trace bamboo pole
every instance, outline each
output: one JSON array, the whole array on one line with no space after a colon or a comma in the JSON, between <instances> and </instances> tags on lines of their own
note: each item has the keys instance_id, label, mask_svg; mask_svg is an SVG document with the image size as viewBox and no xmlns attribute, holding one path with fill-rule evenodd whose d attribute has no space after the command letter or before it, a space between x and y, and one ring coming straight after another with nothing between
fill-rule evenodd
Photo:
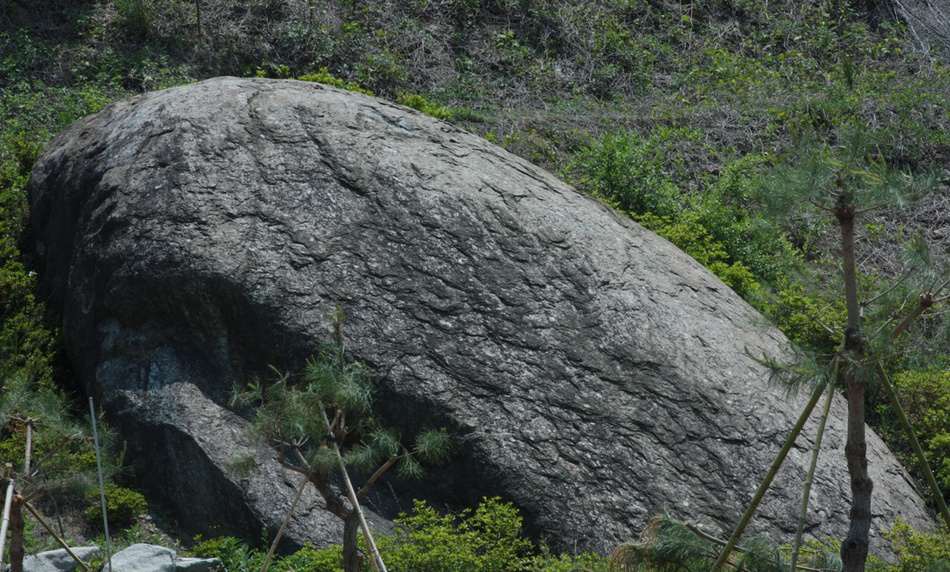
<instances>
[{"instance_id":1,"label":"bamboo pole","mask_svg":"<svg viewBox=\"0 0 950 572\"><path fill-rule=\"evenodd\" d=\"M270 547L260 572L267 572L271 563L279 543L291 518L295 511L306 487L309 482L310 475L308 474L302 478L300 483L297 488L296 493L291 506L286 514Z\"/></svg>"},{"instance_id":2,"label":"bamboo pole","mask_svg":"<svg viewBox=\"0 0 950 572\"><path fill-rule=\"evenodd\" d=\"M817 386L793 428L787 437L784 444L755 493L751 502L742 516L740 521L723 550L713 568L713 572L719 572L727 562L736 545L744 532L782 465L790 450L820 398L827 384L826 380Z\"/></svg>"},{"instance_id":3,"label":"bamboo pole","mask_svg":"<svg viewBox=\"0 0 950 572\"><path fill-rule=\"evenodd\" d=\"M827 389L828 391L817 431L816 438L807 475L805 479L802 502L798 525L792 551L791 562L791 569L796 570L808 509L811 489L825 431L826 425L834 395L833 385Z\"/></svg>"},{"instance_id":4,"label":"bamboo pole","mask_svg":"<svg viewBox=\"0 0 950 572\"><path fill-rule=\"evenodd\" d=\"M387 569L378 550L355 491L346 469L344 461L338 444L335 437L332 433L332 428L324 407L322 403L320 405L321 415L329 433L337 461L340 468L349 499L358 517L371 553L373 557L372 561L375 569L379 572L387 572Z\"/></svg>"},{"instance_id":5,"label":"bamboo pole","mask_svg":"<svg viewBox=\"0 0 950 572\"><path fill-rule=\"evenodd\" d=\"M76 555L67 544L40 515L36 509L29 503L25 501L24 505L27 510L60 545L82 568L88 571L90 570L89 566Z\"/></svg>"},{"instance_id":6,"label":"bamboo pole","mask_svg":"<svg viewBox=\"0 0 950 572\"><path fill-rule=\"evenodd\" d=\"M15 482L13 478L9 479L5 497L4 506L2 516L2 520L0 520L0 569L2 569L5 544L10 517L15 486Z\"/></svg>"},{"instance_id":7,"label":"bamboo pole","mask_svg":"<svg viewBox=\"0 0 950 572\"><path fill-rule=\"evenodd\" d=\"M681 523L688 529L701 538L714 543L724 546L727 544L727 541L716 537L704 531L697 526L690 523ZM792 569L803 570L809 572L826 572L826 569L819 569L802 565L798 565ZM736 545L733 550L738 553L747 553L748 549L740 545Z\"/></svg>"},{"instance_id":8,"label":"bamboo pole","mask_svg":"<svg viewBox=\"0 0 950 572\"><path fill-rule=\"evenodd\" d=\"M28 419L26 423L26 442L24 468L24 478L30 479L31 473L32 446L33 442L33 420Z\"/></svg>"},{"instance_id":9,"label":"bamboo pole","mask_svg":"<svg viewBox=\"0 0 950 572\"><path fill-rule=\"evenodd\" d=\"M899 420L911 443L922 471L935 498L935 501L947 528L950 529L950 512L945 501L922 448L897 394L882 365L878 361L877 370L889 398L897 411Z\"/></svg>"},{"instance_id":10,"label":"bamboo pole","mask_svg":"<svg viewBox=\"0 0 950 572\"><path fill-rule=\"evenodd\" d=\"M100 450L97 426L96 415L93 398L90 395L89 400L90 413L93 432L97 467L97 471L100 494L101 508L103 520L108 567L108 571L112 572L112 565L111 558L112 554L111 547L111 540L108 525L108 517Z\"/></svg>"}]
</instances>

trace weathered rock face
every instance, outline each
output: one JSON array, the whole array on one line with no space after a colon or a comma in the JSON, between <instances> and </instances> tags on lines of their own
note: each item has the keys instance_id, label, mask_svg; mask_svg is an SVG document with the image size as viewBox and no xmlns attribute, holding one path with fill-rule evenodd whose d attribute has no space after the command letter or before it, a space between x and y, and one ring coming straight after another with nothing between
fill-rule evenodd
<instances>
[{"instance_id":1,"label":"weathered rock face","mask_svg":"<svg viewBox=\"0 0 950 572\"><path fill-rule=\"evenodd\" d=\"M270 453L245 436L243 421L223 407L232 385L265 370L267 365L296 366L327 335L332 308L344 306L349 351L379 371L382 403L390 421L409 431L425 425L447 425L459 436L460 452L421 489L395 482L396 495L422 494L464 503L484 494L501 494L523 508L534 532L555 542L603 551L636 533L652 515L663 511L721 529L733 525L805 401L766 384L768 373L748 354L782 356L787 341L729 289L675 247L533 166L472 135L396 105L310 83L224 78L158 92L111 106L62 133L39 160L31 182L32 228L44 289L62 313L69 354L83 382L98 394L128 440L145 477L177 506L184 523L256 532L261 523L273 526L288 502L293 479L281 472ZM811 532L843 535L850 498L844 461L844 404L836 403L812 498ZM924 527L929 521L904 472L873 433L869 453L875 483L875 534L897 515ZM758 529L776 535L793 530L809 442L803 438L757 516ZM290 531L296 540L337 541L340 528L313 497ZM259 468L244 475L233 461L254 456Z\"/></svg>"}]
</instances>

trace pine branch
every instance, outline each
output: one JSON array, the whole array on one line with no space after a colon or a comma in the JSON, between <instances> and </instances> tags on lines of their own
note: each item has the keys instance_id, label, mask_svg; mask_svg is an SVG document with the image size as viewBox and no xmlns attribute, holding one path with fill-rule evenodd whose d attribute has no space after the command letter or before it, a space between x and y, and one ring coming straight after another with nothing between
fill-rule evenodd
<instances>
[{"instance_id":1,"label":"pine branch","mask_svg":"<svg viewBox=\"0 0 950 572\"><path fill-rule=\"evenodd\" d=\"M362 486L356 494L357 499L362 499L371 489L381 477L393 467L398 460L400 456L392 456L378 468Z\"/></svg>"}]
</instances>

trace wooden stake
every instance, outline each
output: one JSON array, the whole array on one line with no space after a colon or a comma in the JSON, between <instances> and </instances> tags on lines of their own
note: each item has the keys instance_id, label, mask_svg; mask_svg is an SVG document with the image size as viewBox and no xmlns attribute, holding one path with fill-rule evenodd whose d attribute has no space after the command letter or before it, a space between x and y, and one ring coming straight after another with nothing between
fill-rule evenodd
<instances>
[{"instance_id":1,"label":"wooden stake","mask_svg":"<svg viewBox=\"0 0 950 572\"><path fill-rule=\"evenodd\" d=\"M898 415L899 420L915 452L921 470L924 474L934 496L939 511L948 529L950 529L950 512L945 501L921 446L897 394L882 365L878 362L877 369L883 385Z\"/></svg>"},{"instance_id":2,"label":"wooden stake","mask_svg":"<svg viewBox=\"0 0 950 572\"><path fill-rule=\"evenodd\" d=\"M820 398L827 385L827 381L819 384L815 389L809 401L786 439L784 444L755 493L753 498L723 550L713 568L713 572L718 572L726 563L774 479L793 445Z\"/></svg>"},{"instance_id":3,"label":"wooden stake","mask_svg":"<svg viewBox=\"0 0 950 572\"><path fill-rule=\"evenodd\" d=\"M31 460L32 454L33 432L33 421L29 418L26 423L26 444L25 451L24 474L25 478L29 479L31 475Z\"/></svg>"},{"instance_id":4,"label":"wooden stake","mask_svg":"<svg viewBox=\"0 0 950 572\"><path fill-rule=\"evenodd\" d=\"M825 431L826 425L834 395L833 387L829 387L827 396L823 409L818 428L809 468L805 481L801 508L796 536L793 545L791 560L791 569L795 570L797 566L808 509L810 497L810 493Z\"/></svg>"},{"instance_id":5,"label":"wooden stake","mask_svg":"<svg viewBox=\"0 0 950 572\"><path fill-rule=\"evenodd\" d=\"M285 516L271 545L261 569L261 572L267 572L271 563L279 543L291 518L295 511L309 480L310 475L304 475L296 490L296 494L291 506Z\"/></svg>"},{"instance_id":6,"label":"wooden stake","mask_svg":"<svg viewBox=\"0 0 950 572\"><path fill-rule=\"evenodd\" d=\"M27 510L62 547L81 567L87 571L90 570L89 566L76 555L67 544L40 515L37 510L32 507L30 503L27 502L23 504Z\"/></svg>"},{"instance_id":7,"label":"wooden stake","mask_svg":"<svg viewBox=\"0 0 950 572\"><path fill-rule=\"evenodd\" d=\"M104 480L102 468L99 440L98 436L96 415L93 398L89 396L89 404L94 440L99 488L105 538L107 562L108 562L108 572L112 572L111 553L111 542L108 525L107 504L105 495Z\"/></svg>"},{"instance_id":8,"label":"wooden stake","mask_svg":"<svg viewBox=\"0 0 950 572\"><path fill-rule=\"evenodd\" d=\"M338 444L335 437L332 433L332 427L322 402L320 405L321 414L330 436L332 444L344 482L349 500L358 516L368 546L373 557L372 561L375 569L379 572L387 572L387 569L378 550L355 491L346 469L344 461Z\"/></svg>"},{"instance_id":9,"label":"wooden stake","mask_svg":"<svg viewBox=\"0 0 950 572\"><path fill-rule=\"evenodd\" d=\"M2 516L0 520L0 569L2 569L5 544L10 517L15 486L15 481L11 478L8 482Z\"/></svg>"}]
</instances>

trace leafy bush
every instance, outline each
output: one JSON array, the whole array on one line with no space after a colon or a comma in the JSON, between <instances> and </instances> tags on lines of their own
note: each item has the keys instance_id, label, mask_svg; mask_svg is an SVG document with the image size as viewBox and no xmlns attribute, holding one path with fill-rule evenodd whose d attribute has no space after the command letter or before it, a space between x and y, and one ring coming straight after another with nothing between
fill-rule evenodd
<instances>
[{"instance_id":1,"label":"leafy bush","mask_svg":"<svg viewBox=\"0 0 950 572\"><path fill-rule=\"evenodd\" d=\"M373 92L365 88L354 82L341 79L331 74L327 68L323 67L319 71L299 76L297 79L301 81L306 81L320 83L347 90L372 96Z\"/></svg>"},{"instance_id":2,"label":"leafy bush","mask_svg":"<svg viewBox=\"0 0 950 572\"><path fill-rule=\"evenodd\" d=\"M341 570L340 565L342 558L342 550L340 546L336 545L322 549L317 549L310 547L305 547L290 555L280 559L270 568L276 572L337 572Z\"/></svg>"},{"instance_id":3,"label":"leafy bush","mask_svg":"<svg viewBox=\"0 0 950 572\"><path fill-rule=\"evenodd\" d=\"M485 498L474 510L466 509L457 514L440 514L424 501L415 501L412 512L401 514L394 520L395 528L393 534L379 537L377 543L389 570L393 572L607 572L606 558L590 553L577 555L555 554L543 546L539 552L522 534L523 519L515 507L496 498ZM264 553L233 537L222 537L200 542L190 551L196 556L221 559L228 572L256 572L263 563ZM305 548L273 562L272 569L278 572L337 572L341 570L342 552L339 545L321 549ZM367 561L364 568L368 572L372 569Z\"/></svg>"},{"instance_id":4,"label":"leafy bush","mask_svg":"<svg viewBox=\"0 0 950 572\"><path fill-rule=\"evenodd\" d=\"M841 341L843 333L840 328L844 321L845 309L840 299L835 298L827 299L821 295L807 290L800 282L786 278L780 280L775 289L775 298L764 305L761 309L785 335L799 347L813 350L824 355L830 355L836 351Z\"/></svg>"},{"instance_id":5,"label":"leafy bush","mask_svg":"<svg viewBox=\"0 0 950 572\"><path fill-rule=\"evenodd\" d=\"M891 564L872 557L869 561L868 571L873 572L950 572L950 533L945 529L931 533L916 531L905 522L899 519L884 536L890 543L892 549L897 556L897 563Z\"/></svg>"},{"instance_id":6,"label":"leafy bush","mask_svg":"<svg viewBox=\"0 0 950 572\"><path fill-rule=\"evenodd\" d=\"M395 521L395 533L379 539L379 547L388 565L393 571L418 572L467 571L504 572L522 569L531 549L531 543L522 537L522 519L515 507L494 497L483 500L475 510L465 510L457 515L442 515L423 501L416 501L411 513L400 515Z\"/></svg>"},{"instance_id":7,"label":"leafy bush","mask_svg":"<svg viewBox=\"0 0 950 572\"><path fill-rule=\"evenodd\" d=\"M931 370L903 371L894 376L893 383L910 421L916 432L945 498L950 499L950 370L933 369ZM881 431L912 473L919 475L918 463L902 429L897 423L890 404L878 405L878 412L882 422Z\"/></svg>"},{"instance_id":8,"label":"leafy bush","mask_svg":"<svg viewBox=\"0 0 950 572\"><path fill-rule=\"evenodd\" d=\"M199 536L199 543L190 550L193 555L202 558L217 558L221 560L222 564L227 572L255 572L260 570L265 553L252 548L242 541L234 537L220 537L202 541Z\"/></svg>"},{"instance_id":9,"label":"leafy bush","mask_svg":"<svg viewBox=\"0 0 950 572\"><path fill-rule=\"evenodd\" d=\"M106 504L110 527L125 528L130 526L142 515L148 510L148 505L144 496L139 492L113 484L107 484L105 488ZM86 499L88 506L84 513L88 522L93 525L101 523L102 519L100 495L98 489L94 488L87 492Z\"/></svg>"},{"instance_id":10,"label":"leafy bush","mask_svg":"<svg viewBox=\"0 0 950 572\"><path fill-rule=\"evenodd\" d=\"M642 137L635 133L609 133L583 149L569 169L579 187L588 192L605 200L619 209L636 215L651 214L661 216L673 216L680 206L681 197L678 188L667 171L667 156L670 149L669 140L675 138L674 132L664 131L648 137Z\"/></svg>"},{"instance_id":11,"label":"leafy bush","mask_svg":"<svg viewBox=\"0 0 950 572\"><path fill-rule=\"evenodd\" d=\"M423 96L416 94L403 93L397 98L397 102L404 105L436 118L447 121L453 119L455 114L453 110L449 108L430 101Z\"/></svg>"},{"instance_id":12,"label":"leafy bush","mask_svg":"<svg viewBox=\"0 0 950 572\"><path fill-rule=\"evenodd\" d=\"M676 221L671 217L658 216L648 213L635 217L644 226L667 239L710 270L741 296L750 299L759 294L760 286L753 274L742 262L731 262L724 245L713 237L710 231L697 220L696 213L688 212Z\"/></svg>"}]
</instances>

